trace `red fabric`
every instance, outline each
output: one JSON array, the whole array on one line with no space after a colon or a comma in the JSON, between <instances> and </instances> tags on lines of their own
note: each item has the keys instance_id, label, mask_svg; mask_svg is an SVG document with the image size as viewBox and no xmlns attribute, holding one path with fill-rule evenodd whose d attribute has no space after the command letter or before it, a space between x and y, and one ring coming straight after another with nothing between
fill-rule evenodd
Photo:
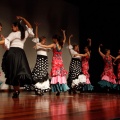
<instances>
[{"instance_id":1,"label":"red fabric","mask_svg":"<svg viewBox=\"0 0 120 120\"><path fill-rule=\"evenodd\" d=\"M116 77L113 71L113 67L112 60L111 56L105 56L104 59L104 68L103 72L101 76L102 77L105 75L109 77L111 79L116 79Z\"/></svg>"},{"instance_id":2,"label":"red fabric","mask_svg":"<svg viewBox=\"0 0 120 120\"><path fill-rule=\"evenodd\" d=\"M62 56L62 52L60 51L55 50L57 49L53 49L53 53L52 64L51 75L52 77L59 76L64 76L68 73L65 69L63 63Z\"/></svg>"},{"instance_id":3,"label":"red fabric","mask_svg":"<svg viewBox=\"0 0 120 120\"><path fill-rule=\"evenodd\" d=\"M82 57L82 70L83 74L86 76L86 83L89 84L90 84L90 79L89 81L90 76L88 70L89 72L89 56L85 56L87 57Z\"/></svg>"}]
</instances>

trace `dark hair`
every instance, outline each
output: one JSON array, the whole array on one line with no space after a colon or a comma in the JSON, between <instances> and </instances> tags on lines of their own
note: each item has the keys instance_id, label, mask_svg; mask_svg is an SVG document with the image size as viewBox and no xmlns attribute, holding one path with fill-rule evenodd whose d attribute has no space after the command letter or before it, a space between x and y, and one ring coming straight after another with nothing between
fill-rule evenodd
<instances>
[{"instance_id":1,"label":"dark hair","mask_svg":"<svg viewBox=\"0 0 120 120\"><path fill-rule=\"evenodd\" d=\"M2 27L2 23L0 23L1 28Z\"/></svg>"},{"instance_id":2,"label":"dark hair","mask_svg":"<svg viewBox=\"0 0 120 120\"><path fill-rule=\"evenodd\" d=\"M47 37L43 36L40 36L42 37L39 37L39 42L40 42Z\"/></svg>"},{"instance_id":3,"label":"dark hair","mask_svg":"<svg viewBox=\"0 0 120 120\"><path fill-rule=\"evenodd\" d=\"M23 26L21 25L20 21L17 21L12 24L16 27L17 25L19 30L20 30L21 34L21 39L22 41L25 37L25 30Z\"/></svg>"},{"instance_id":4,"label":"dark hair","mask_svg":"<svg viewBox=\"0 0 120 120\"><path fill-rule=\"evenodd\" d=\"M76 44L71 45L73 46L73 49L76 49L74 48L79 45Z\"/></svg>"},{"instance_id":5,"label":"dark hair","mask_svg":"<svg viewBox=\"0 0 120 120\"><path fill-rule=\"evenodd\" d=\"M73 44L73 46L72 44L73 48L74 50L76 46L80 46L77 44ZM79 49L78 51L75 51L79 53Z\"/></svg>"},{"instance_id":6,"label":"dark hair","mask_svg":"<svg viewBox=\"0 0 120 120\"><path fill-rule=\"evenodd\" d=\"M120 52L119 54L120 49L118 49L118 55L120 55Z\"/></svg>"},{"instance_id":7,"label":"dark hair","mask_svg":"<svg viewBox=\"0 0 120 120\"><path fill-rule=\"evenodd\" d=\"M58 43L62 48L63 46L63 42L62 37L56 34L54 35L53 35L52 39L57 39Z\"/></svg>"},{"instance_id":8,"label":"dark hair","mask_svg":"<svg viewBox=\"0 0 120 120\"><path fill-rule=\"evenodd\" d=\"M105 49L105 55L107 52L108 51L111 49Z\"/></svg>"},{"instance_id":9,"label":"dark hair","mask_svg":"<svg viewBox=\"0 0 120 120\"><path fill-rule=\"evenodd\" d=\"M91 50L91 46L87 45L85 47L86 49L87 47L90 52Z\"/></svg>"}]
</instances>

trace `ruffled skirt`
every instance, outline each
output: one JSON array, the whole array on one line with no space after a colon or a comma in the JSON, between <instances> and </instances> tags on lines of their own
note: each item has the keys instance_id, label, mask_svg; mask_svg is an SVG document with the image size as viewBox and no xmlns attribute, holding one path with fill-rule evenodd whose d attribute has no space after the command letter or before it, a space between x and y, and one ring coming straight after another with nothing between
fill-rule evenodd
<instances>
[{"instance_id":1,"label":"ruffled skirt","mask_svg":"<svg viewBox=\"0 0 120 120\"><path fill-rule=\"evenodd\" d=\"M62 62L62 57L61 56L57 57L59 56L54 56L52 60L52 64L51 75L51 88L52 92L64 92L70 89L69 88L67 85L66 77L67 73L68 72L64 69L63 60Z\"/></svg>"},{"instance_id":2,"label":"ruffled skirt","mask_svg":"<svg viewBox=\"0 0 120 120\"><path fill-rule=\"evenodd\" d=\"M81 63L80 59L76 58L72 58L71 63L70 61L69 73L67 81L68 86L72 89L76 88L75 89L77 90L81 88L82 86L83 88L83 86L86 81L86 77L81 71Z\"/></svg>"},{"instance_id":3,"label":"ruffled skirt","mask_svg":"<svg viewBox=\"0 0 120 120\"><path fill-rule=\"evenodd\" d=\"M37 55L36 63L34 68L33 69L32 73L32 77L35 82L35 83L40 82L42 82L47 81L48 77L48 57L43 55Z\"/></svg>"},{"instance_id":4,"label":"ruffled skirt","mask_svg":"<svg viewBox=\"0 0 120 120\"><path fill-rule=\"evenodd\" d=\"M103 75L101 79L102 80L97 83L99 84L101 88L104 88L115 89L117 85L116 82L115 78L110 78L109 76L105 75Z\"/></svg>"},{"instance_id":5,"label":"ruffled skirt","mask_svg":"<svg viewBox=\"0 0 120 120\"><path fill-rule=\"evenodd\" d=\"M32 84L33 80L32 82L32 76L30 68L28 62L27 58L23 49L16 47L12 47L8 50L7 50L3 56L2 63L2 69L5 74L6 80L6 82L5 83L9 85L17 86L21 86L22 87L26 84L30 84L28 85Z\"/></svg>"},{"instance_id":6,"label":"ruffled skirt","mask_svg":"<svg viewBox=\"0 0 120 120\"><path fill-rule=\"evenodd\" d=\"M28 92L30 90L35 91L35 93L39 95L43 95L44 93L49 91L50 89L50 82L48 76L48 57L43 55L37 55L36 63L34 69L33 67L32 76L33 80L35 84L30 86L28 85L25 86L25 88Z\"/></svg>"},{"instance_id":7,"label":"ruffled skirt","mask_svg":"<svg viewBox=\"0 0 120 120\"><path fill-rule=\"evenodd\" d=\"M68 88L66 81L66 76L55 76L57 77L52 77L51 82L51 88L52 92L64 92L69 90L69 86Z\"/></svg>"}]
</instances>

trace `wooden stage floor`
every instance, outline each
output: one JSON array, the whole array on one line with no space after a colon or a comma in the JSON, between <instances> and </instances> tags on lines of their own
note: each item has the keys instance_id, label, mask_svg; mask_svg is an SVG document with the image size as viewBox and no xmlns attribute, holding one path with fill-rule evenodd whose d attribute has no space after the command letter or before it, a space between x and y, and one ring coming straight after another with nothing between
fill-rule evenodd
<instances>
[{"instance_id":1,"label":"wooden stage floor","mask_svg":"<svg viewBox=\"0 0 120 120\"><path fill-rule=\"evenodd\" d=\"M63 93L59 96L55 96L57 95L53 94L46 93L45 95L41 96L37 96L32 92L21 92L19 99L11 99L12 93L4 92L0 92L0 120L120 120L120 94L116 94L98 93L79 93L70 95L67 93Z\"/></svg>"}]
</instances>

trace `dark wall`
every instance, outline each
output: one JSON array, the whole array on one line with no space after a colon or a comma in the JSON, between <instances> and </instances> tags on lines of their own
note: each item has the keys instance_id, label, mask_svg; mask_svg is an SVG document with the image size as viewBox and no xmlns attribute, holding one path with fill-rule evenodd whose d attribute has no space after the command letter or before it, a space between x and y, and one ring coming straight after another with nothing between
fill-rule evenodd
<instances>
[{"instance_id":1,"label":"dark wall","mask_svg":"<svg viewBox=\"0 0 120 120\"><path fill-rule=\"evenodd\" d=\"M89 0L85 0L85 1L80 3L79 5L80 11L80 42L81 50L83 53L83 49L86 43L87 43L86 40L89 36L92 40L92 49L90 63L90 71L89 71L91 75L91 81L93 85L97 85L97 83L100 79L100 76L103 70L103 61L101 57L98 52L98 48L99 44L103 43L103 47L102 52L103 50L103 53L105 48L109 48L111 50L111 54L114 56L117 56L118 49L120 49L120 9L120 2L116 0L106 1L92 0L94 1ZM114 67L114 69L115 71L116 67Z\"/></svg>"}]
</instances>

